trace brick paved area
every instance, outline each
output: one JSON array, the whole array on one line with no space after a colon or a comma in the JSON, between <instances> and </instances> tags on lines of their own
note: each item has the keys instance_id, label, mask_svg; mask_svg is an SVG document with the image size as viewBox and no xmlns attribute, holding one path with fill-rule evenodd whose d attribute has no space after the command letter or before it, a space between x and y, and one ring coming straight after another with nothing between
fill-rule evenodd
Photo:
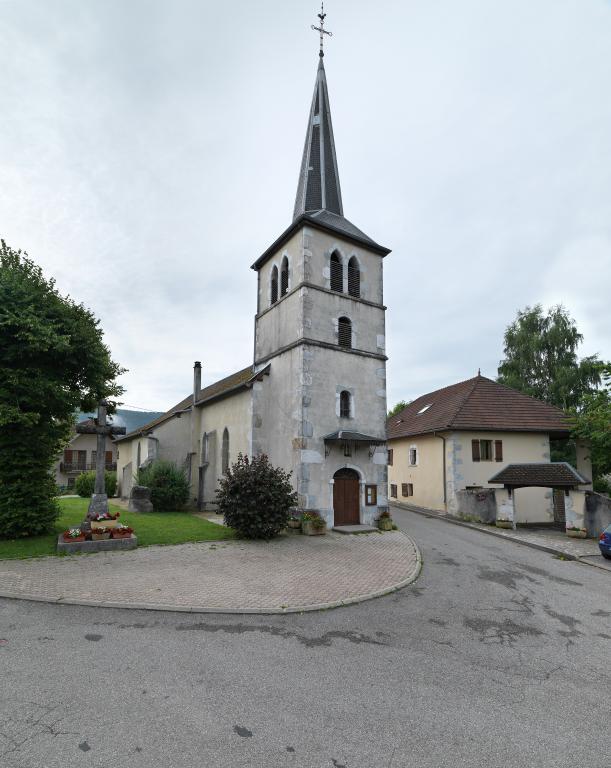
<instances>
[{"instance_id":1,"label":"brick paved area","mask_svg":"<svg viewBox=\"0 0 611 768\"><path fill-rule=\"evenodd\" d=\"M213 542L144 548L129 552L115 552L63 557L0 561L0 596L64 603L204 612L269 613L311 610L354 602L389 592L414 580L420 570L420 555L414 541L400 531L349 536L332 533L319 537L282 536L271 542Z\"/></svg>"}]
</instances>

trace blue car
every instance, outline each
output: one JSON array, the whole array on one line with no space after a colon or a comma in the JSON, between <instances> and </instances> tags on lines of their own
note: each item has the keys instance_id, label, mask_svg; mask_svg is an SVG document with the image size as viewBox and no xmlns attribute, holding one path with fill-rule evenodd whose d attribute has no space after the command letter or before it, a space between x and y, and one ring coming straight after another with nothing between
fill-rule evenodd
<instances>
[{"instance_id":1,"label":"blue car","mask_svg":"<svg viewBox=\"0 0 611 768\"><path fill-rule=\"evenodd\" d=\"M601 533L599 540L599 546L602 556L608 559L611 559L611 524Z\"/></svg>"}]
</instances>

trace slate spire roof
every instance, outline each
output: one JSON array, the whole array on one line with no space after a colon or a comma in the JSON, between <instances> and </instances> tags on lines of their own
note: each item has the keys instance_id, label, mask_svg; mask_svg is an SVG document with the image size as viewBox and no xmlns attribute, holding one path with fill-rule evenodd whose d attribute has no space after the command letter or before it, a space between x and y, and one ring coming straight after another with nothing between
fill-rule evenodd
<instances>
[{"instance_id":1,"label":"slate spire roof","mask_svg":"<svg viewBox=\"0 0 611 768\"><path fill-rule=\"evenodd\" d=\"M304 213L324 210L343 217L343 209L332 124L325 70L322 56L320 56L307 130L294 210L294 220Z\"/></svg>"}]
</instances>

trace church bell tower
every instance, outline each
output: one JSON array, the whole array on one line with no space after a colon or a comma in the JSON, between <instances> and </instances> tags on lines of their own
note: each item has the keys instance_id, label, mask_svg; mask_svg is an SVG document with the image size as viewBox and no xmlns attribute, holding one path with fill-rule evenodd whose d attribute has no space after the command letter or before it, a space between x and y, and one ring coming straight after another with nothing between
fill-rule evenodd
<instances>
[{"instance_id":1,"label":"church bell tower","mask_svg":"<svg viewBox=\"0 0 611 768\"><path fill-rule=\"evenodd\" d=\"M387 505L387 464L385 444L386 399L385 310L383 303L383 259L389 252L344 217L324 60L323 43L325 13L320 12L321 47L296 196L292 223L252 265L258 276L258 297L255 324L255 369L268 373L253 385L252 416L252 453L266 453L272 463L291 471L301 510L317 510L330 525L370 524Z\"/></svg>"}]
</instances>

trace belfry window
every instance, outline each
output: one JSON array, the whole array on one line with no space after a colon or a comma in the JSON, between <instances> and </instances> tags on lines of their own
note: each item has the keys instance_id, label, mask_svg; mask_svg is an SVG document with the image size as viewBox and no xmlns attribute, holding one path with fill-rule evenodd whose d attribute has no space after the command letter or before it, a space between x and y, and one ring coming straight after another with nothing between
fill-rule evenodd
<instances>
[{"instance_id":1,"label":"belfry window","mask_svg":"<svg viewBox=\"0 0 611 768\"><path fill-rule=\"evenodd\" d=\"M289 267L288 258L285 256L282 261L280 279L280 297L284 296L288 292L289 282Z\"/></svg>"},{"instance_id":2,"label":"belfry window","mask_svg":"<svg viewBox=\"0 0 611 768\"><path fill-rule=\"evenodd\" d=\"M278 271L277 266L274 266L272 270L271 277L271 289L270 304L272 305L276 303L278 299Z\"/></svg>"},{"instance_id":3,"label":"belfry window","mask_svg":"<svg viewBox=\"0 0 611 768\"><path fill-rule=\"evenodd\" d=\"M351 394L345 390L340 393L340 418L350 418L351 404Z\"/></svg>"},{"instance_id":4,"label":"belfry window","mask_svg":"<svg viewBox=\"0 0 611 768\"><path fill-rule=\"evenodd\" d=\"M223 432L222 440L221 463L222 473L225 475L229 468L229 433L226 427Z\"/></svg>"},{"instance_id":5,"label":"belfry window","mask_svg":"<svg viewBox=\"0 0 611 768\"><path fill-rule=\"evenodd\" d=\"M330 287L332 291L339 292L343 292L343 268L341 260L337 253L332 253L330 260Z\"/></svg>"},{"instance_id":6,"label":"belfry window","mask_svg":"<svg viewBox=\"0 0 611 768\"><path fill-rule=\"evenodd\" d=\"M354 297L360 297L360 270L358 260L354 256L349 260L348 267L348 294Z\"/></svg>"},{"instance_id":7,"label":"belfry window","mask_svg":"<svg viewBox=\"0 0 611 768\"><path fill-rule=\"evenodd\" d=\"M352 325L350 319L346 317L341 317L338 321L338 345L347 348L352 348Z\"/></svg>"}]
</instances>

